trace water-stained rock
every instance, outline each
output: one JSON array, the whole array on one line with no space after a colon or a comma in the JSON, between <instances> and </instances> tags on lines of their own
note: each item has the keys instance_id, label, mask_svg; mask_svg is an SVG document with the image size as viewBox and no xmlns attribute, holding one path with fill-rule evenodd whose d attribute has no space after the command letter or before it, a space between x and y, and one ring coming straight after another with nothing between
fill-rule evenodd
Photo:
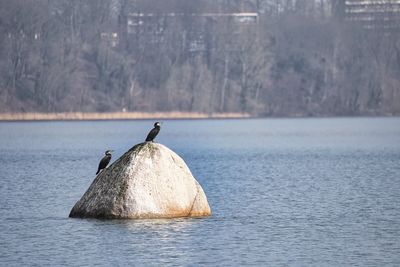
<instances>
[{"instance_id":1,"label":"water-stained rock","mask_svg":"<svg viewBox=\"0 0 400 267\"><path fill-rule=\"evenodd\" d=\"M117 218L164 218L210 216L211 212L205 193L200 185L195 179L181 157L163 145L156 143L147 142L136 145L98 175L83 196L75 205L70 213L70 217Z\"/></svg>"}]
</instances>

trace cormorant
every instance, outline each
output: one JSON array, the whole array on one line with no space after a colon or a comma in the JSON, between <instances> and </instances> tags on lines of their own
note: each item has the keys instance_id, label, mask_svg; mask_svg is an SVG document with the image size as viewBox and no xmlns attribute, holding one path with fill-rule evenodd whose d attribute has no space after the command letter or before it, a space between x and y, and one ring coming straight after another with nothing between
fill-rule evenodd
<instances>
[{"instance_id":1,"label":"cormorant","mask_svg":"<svg viewBox=\"0 0 400 267\"><path fill-rule=\"evenodd\" d=\"M160 130L160 126L161 126L160 122L156 122L154 125L154 127L149 133L147 136L146 140L145 140L146 142L149 141L153 142L154 138L156 137Z\"/></svg>"},{"instance_id":2,"label":"cormorant","mask_svg":"<svg viewBox=\"0 0 400 267\"><path fill-rule=\"evenodd\" d=\"M105 155L101 160L99 164L98 169L96 173L96 176L102 169L106 168L106 167L109 163L112 157L111 152L113 152L113 150L107 150L105 153Z\"/></svg>"}]
</instances>

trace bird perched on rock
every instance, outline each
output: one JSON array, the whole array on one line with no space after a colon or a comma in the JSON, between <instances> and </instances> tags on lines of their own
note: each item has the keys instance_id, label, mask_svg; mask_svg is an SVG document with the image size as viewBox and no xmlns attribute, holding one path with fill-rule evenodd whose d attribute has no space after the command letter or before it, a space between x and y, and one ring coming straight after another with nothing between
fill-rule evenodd
<instances>
[{"instance_id":1,"label":"bird perched on rock","mask_svg":"<svg viewBox=\"0 0 400 267\"><path fill-rule=\"evenodd\" d=\"M96 176L102 169L106 168L106 167L109 163L112 157L111 151L112 152L114 151L112 150L107 150L105 153L105 155L101 160L99 164L98 169L96 173Z\"/></svg>"},{"instance_id":2,"label":"bird perched on rock","mask_svg":"<svg viewBox=\"0 0 400 267\"><path fill-rule=\"evenodd\" d=\"M154 128L149 132L145 141L147 142L149 141L153 142L154 138L156 137L160 130L161 126L160 122L156 122L154 125Z\"/></svg>"}]
</instances>

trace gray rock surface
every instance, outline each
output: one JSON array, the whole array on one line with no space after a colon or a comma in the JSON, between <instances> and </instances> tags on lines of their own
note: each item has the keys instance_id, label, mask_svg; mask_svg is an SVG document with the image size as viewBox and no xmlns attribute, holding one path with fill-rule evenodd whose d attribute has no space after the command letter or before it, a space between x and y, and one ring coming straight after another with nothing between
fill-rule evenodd
<instances>
[{"instance_id":1,"label":"gray rock surface","mask_svg":"<svg viewBox=\"0 0 400 267\"><path fill-rule=\"evenodd\" d=\"M205 194L202 188L192 175L184 161L175 153L160 143L140 143L132 148L97 176L89 188L73 208L70 213L70 217L117 218L163 218L208 216L212 214Z\"/></svg>"}]
</instances>

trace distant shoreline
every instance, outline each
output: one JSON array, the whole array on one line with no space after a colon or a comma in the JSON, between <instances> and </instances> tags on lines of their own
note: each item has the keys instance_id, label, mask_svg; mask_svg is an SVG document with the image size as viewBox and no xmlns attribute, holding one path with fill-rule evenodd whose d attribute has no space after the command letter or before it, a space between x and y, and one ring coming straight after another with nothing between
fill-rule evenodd
<instances>
[{"instance_id":1,"label":"distant shoreline","mask_svg":"<svg viewBox=\"0 0 400 267\"><path fill-rule=\"evenodd\" d=\"M27 112L29 113L0 113L0 121L76 121L99 120L133 120L156 119L226 119L247 118L251 118L250 114L244 113L210 113L212 114L193 112L183 112L173 111L171 112L114 112L98 113L92 112L88 113L82 112L73 112L51 113Z\"/></svg>"}]
</instances>

